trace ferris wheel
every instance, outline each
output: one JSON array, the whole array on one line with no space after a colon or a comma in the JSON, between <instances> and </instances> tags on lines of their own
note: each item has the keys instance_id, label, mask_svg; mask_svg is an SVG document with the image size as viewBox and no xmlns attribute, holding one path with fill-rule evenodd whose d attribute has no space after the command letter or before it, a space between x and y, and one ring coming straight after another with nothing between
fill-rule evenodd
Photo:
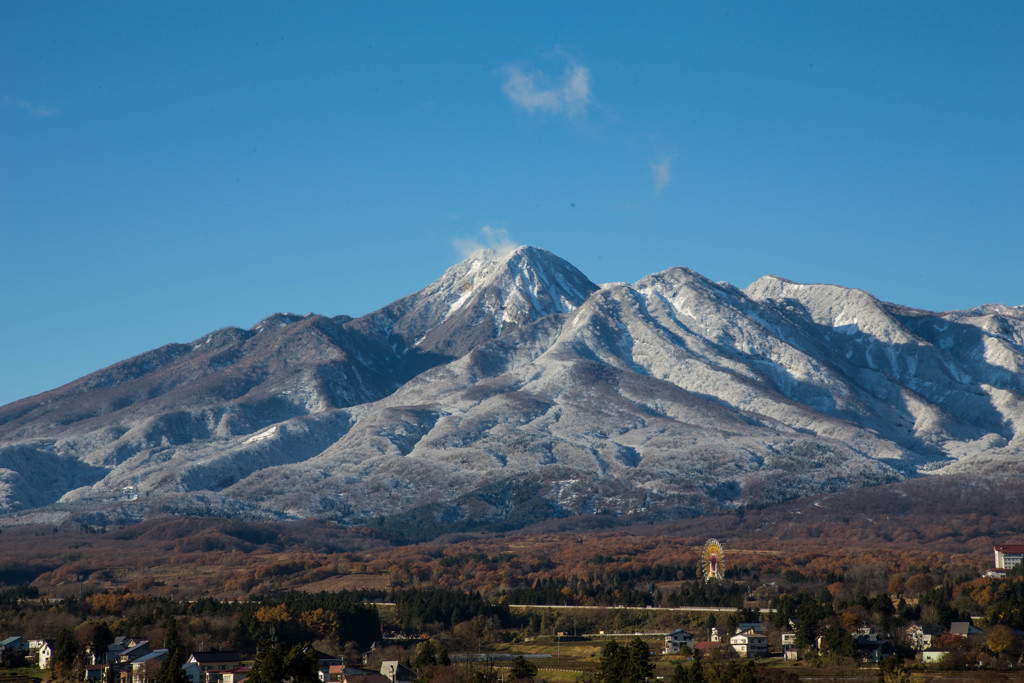
<instances>
[{"instance_id":1,"label":"ferris wheel","mask_svg":"<svg viewBox=\"0 0 1024 683\"><path fill-rule=\"evenodd\" d=\"M724 551L720 542L716 539L712 538L707 541L704 546L701 559L701 571L705 581L709 581L713 579L722 579L724 575Z\"/></svg>"}]
</instances>

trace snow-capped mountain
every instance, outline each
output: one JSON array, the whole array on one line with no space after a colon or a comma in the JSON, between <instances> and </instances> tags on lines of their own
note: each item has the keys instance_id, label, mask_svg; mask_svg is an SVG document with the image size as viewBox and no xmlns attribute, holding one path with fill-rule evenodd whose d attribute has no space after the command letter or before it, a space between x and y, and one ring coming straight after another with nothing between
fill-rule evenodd
<instances>
[{"instance_id":1,"label":"snow-capped mountain","mask_svg":"<svg viewBox=\"0 0 1024 683\"><path fill-rule=\"evenodd\" d=\"M547 517L590 512L670 514L695 512L923 475L963 471L1024 472L1024 309L992 305L966 311L931 313L879 301L866 292L830 285L803 285L767 275L742 290L679 267L634 282L597 287L572 265L541 249L522 247L506 253L483 251L454 266L428 287L362 318L274 315L250 330L224 329L189 344L169 345L107 368L63 387L0 408L0 511L9 516L43 507L48 514L97 513L132 516L167 512L267 516L321 516L349 523L382 523L412 534L489 523L514 527Z\"/></svg>"},{"instance_id":2,"label":"snow-capped mountain","mask_svg":"<svg viewBox=\"0 0 1024 683\"><path fill-rule=\"evenodd\" d=\"M436 364L459 357L486 342L551 314L569 311L580 305L597 287L571 264L544 250L531 247L521 247L506 253L485 248L447 270L442 277L422 290L352 323L352 327L371 337L383 336L398 354L412 358L403 358L404 376L408 377Z\"/></svg>"}]
</instances>

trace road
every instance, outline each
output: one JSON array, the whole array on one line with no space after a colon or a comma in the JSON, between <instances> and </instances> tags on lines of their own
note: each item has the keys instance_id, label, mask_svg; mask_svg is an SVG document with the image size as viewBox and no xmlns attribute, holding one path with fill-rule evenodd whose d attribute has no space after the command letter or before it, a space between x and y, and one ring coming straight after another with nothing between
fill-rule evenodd
<instances>
[{"instance_id":1,"label":"road","mask_svg":"<svg viewBox=\"0 0 1024 683\"><path fill-rule=\"evenodd\" d=\"M584 606L525 604L509 604L510 609L539 609L566 610L609 610L620 609L650 611L679 612L734 612L741 608L725 607L710 607L692 606L674 607L626 606L622 605L610 606ZM386 606L392 607L396 604L392 602L372 602L371 605L379 607ZM776 610L769 608L762 608L758 611L765 613L771 613Z\"/></svg>"},{"instance_id":2,"label":"road","mask_svg":"<svg viewBox=\"0 0 1024 683\"><path fill-rule=\"evenodd\" d=\"M599 610L620 609L650 611L681 612L734 612L741 608L723 607L704 607L694 606L672 607L643 607L618 605L614 606L595 606L541 605L530 605L510 604L509 608L528 609L582 610ZM776 611L771 608L760 608L761 613L770 613Z\"/></svg>"}]
</instances>

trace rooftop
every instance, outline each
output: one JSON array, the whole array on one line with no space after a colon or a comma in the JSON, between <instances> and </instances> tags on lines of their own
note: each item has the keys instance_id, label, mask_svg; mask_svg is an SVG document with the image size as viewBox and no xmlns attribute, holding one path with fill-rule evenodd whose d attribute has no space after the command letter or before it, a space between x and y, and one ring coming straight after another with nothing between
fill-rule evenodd
<instances>
[{"instance_id":1,"label":"rooftop","mask_svg":"<svg viewBox=\"0 0 1024 683\"><path fill-rule=\"evenodd\" d=\"M995 550L1004 554L1024 554L1024 544L998 544L993 546Z\"/></svg>"},{"instance_id":2,"label":"rooftop","mask_svg":"<svg viewBox=\"0 0 1024 683\"><path fill-rule=\"evenodd\" d=\"M161 660L168 655L168 649L158 649L132 661L132 665L153 661Z\"/></svg>"},{"instance_id":3,"label":"rooftop","mask_svg":"<svg viewBox=\"0 0 1024 683\"><path fill-rule=\"evenodd\" d=\"M207 652L196 652L192 654L192 658L198 663L219 663L237 661L241 661L243 657L236 651L211 651Z\"/></svg>"}]
</instances>

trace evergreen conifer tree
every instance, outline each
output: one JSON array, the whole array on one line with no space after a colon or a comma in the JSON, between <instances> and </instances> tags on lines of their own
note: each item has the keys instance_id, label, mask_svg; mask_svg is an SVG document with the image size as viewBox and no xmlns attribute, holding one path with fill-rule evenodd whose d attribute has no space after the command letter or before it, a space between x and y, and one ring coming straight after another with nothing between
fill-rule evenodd
<instances>
[{"instance_id":1,"label":"evergreen conifer tree","mask_svg":"<svg viewBox=\"0 0 1024 683\"><path fill-rule=\"evenodd\" d=\"M703 668L702 657L699 651L695 651L693 662L688 671L688 683L705 683L706 680Z\"/></svg>"},{"instance_id":2,"label":"evergreen conifer tree","mask_svg":"<svg viewBox=\"0 0 1024 683\"><path fill-rule=\"evenodd\" d=\"M417 668L430 665L435 665L437 661L436 649L432 641L426 640L418 645L415 656L413 660L413 664Z\"/></svg>"},{"instance_id":3,"label":"evergreen conifer tree","mask_svg":"<svg viewBox=\"0 0 1024 683\"><path fill-rule=\"evenodd\" d=\"M597 679L603 683L620 683L626 680L626 659L625 654L617 642L610 640L602 648Z\"/></svg>"},{"instance_id":4,"label":"evergreen conifer tree","mask_svg":"<svg viewBox=\"0 0 1024 683\"><path fill-rule=\"evenodd\" d=\"M284 679L284 664L282 655L279 649L268 640L263 640L259 645L252 669L247 680L251 683L281 683Z\"/></svg>"},{"instance_id":5,"label":"evergreen conifer tree","mask_svg":"<svg viewBox=\"0 0 1024 683\"><path fill-rule=\"evenodd\" d=\"M179 646L172 650L160 665L155 679L156 683L191 683L189 678L182 667L184 663L183 649Z\"/></svg>"},{"instance_id":6,"label":"evergreen conifer tree","mask_svg":"<svg viewBox=\"0 0 1024 683\"><path fill-rule=\"evenodd\" d=\"M650 661L650 652L647 643L637 636L631 641L626 649L626 676L625 680L629 683L644 683L653 675L654 665Z\"/></svg>"},{"instance_id":7,"label":"evergreen conifer tree","mask_svg":"<svg viewBox=\"0 0 1024 683\"><path fill-rule=\"evenodd\" d=\"M533 679L537 673L537 667L526 660L521 654L514 662L510 674L510 678L514 681L529 680Z\"/></svg>"},{"instance_id":8,"label":"evergreen conifer tree","mask_svg":"<svg viewBox=\"0 0 1024 683\"><path fill-rule=\"evenodd\" d=\"M295 683L318 683L319 679L318 663L316 655L313 650L296 645L284 657L283 665L285 676L289 678Z\"/></svg>"},{"instance_id":9,"label":"evergreen conifer tree","mask_svg":"<svg viewBox=\"0 0 1024 683\"><path fill-rule=\"evenodd\" d=\"M79 643L70 629L65 628L59 632L55 642L51 666L55 674L61 677L71 677L80 653Z\"/></svg>"}]
</instances>

